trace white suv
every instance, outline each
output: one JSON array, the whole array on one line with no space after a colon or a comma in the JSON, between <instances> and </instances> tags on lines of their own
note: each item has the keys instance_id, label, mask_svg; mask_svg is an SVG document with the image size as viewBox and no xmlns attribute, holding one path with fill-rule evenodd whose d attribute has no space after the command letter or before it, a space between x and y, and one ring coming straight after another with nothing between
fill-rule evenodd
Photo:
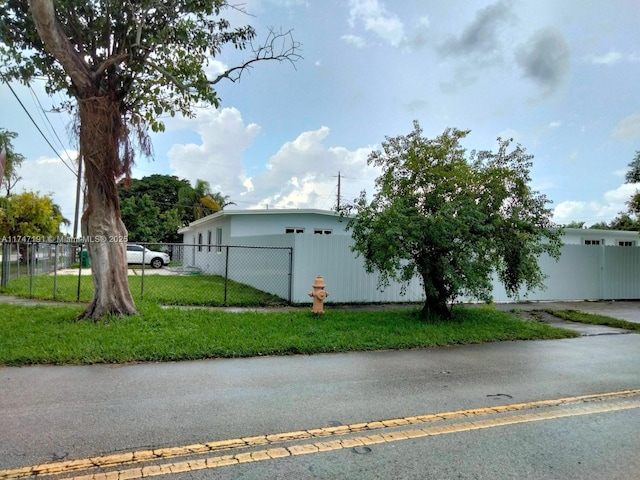
<instances>
[{"instance_id":1,"label":"white suv","mask_svg":"<svg viewBox=\"0 0 640 480\"><path fill-rule=\"evenodd\" d=\"M163 252L152 251L140 245L134 244L127 244L127 264L142 264L144 259L144 263L151 266L152 268L157 269L169 264L170 260L169 255Z\"/></svg>"}]
</instances>

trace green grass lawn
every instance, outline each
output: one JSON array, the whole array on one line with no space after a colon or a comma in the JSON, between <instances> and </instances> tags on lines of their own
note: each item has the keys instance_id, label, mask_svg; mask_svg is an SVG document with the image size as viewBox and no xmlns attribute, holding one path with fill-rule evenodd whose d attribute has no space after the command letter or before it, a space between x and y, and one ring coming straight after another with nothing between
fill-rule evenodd
<instances>
[{"instance_id":1,"label":"green grass lawn","mask_svg":"<svg viewBox=\"0 0 640 480\"><path fill-rule=\"evenodd\" d=\"M135 301L145 300L167 305L197 305L220 306L224 305L224 296L225 286L223 277L212 275L169 276L148 274L144 276L144 292L142 288L143 277L139 275L129 275L130 288ZM9 281L7 287L1 290L2 293L25 297L74 302L78 299L78 275L72 275L40 275L29 278L25 276ZM281 305L285 303L283 299L240 283L229 281L227 285L227 305L240 306L264 306ZM83 275L80 282L80 302L90 302L93 291L93 283L90 275Z\"/></svg>"},{"instance_id":2,"label":"green grass lawn","mask_svg":"<svg viewBox=\"0 0 640 480\"><path fill-rule=\"evenodd\" d=\"M388 311L371 311L329 310L322 316L316 317L307 309L282 312L250 312L236 313L206 309L163 308L151 302L142 302L138 305L141 315L129 317L108 317L98 323L74 321L82 308L78 306L67 307L0 305L0 365L50 364L78 364L168 361L225 357L238 357L415 348L513 340L553 339L573 337L577 334L538 322L521 320L507 313L490 308L455 308L452 321L421 322L414 308Z\"/></svg>"}]
</instances>

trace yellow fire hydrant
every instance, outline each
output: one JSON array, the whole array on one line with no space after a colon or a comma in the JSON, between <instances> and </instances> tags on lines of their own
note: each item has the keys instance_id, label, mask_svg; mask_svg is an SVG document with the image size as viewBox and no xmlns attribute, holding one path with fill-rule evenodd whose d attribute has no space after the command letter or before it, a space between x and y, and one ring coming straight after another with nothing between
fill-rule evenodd
<instances>
[{"instance_id":1,"label":"yellow fire hydrant","mask_svg":"<svg viewBox=\"0 0 640 480\"><path fill-rule=\"evenodd\" d=\"M308 295L313 298L313 310L312 310L314 314L324 314L323 303L326 297L330 294L324 290L326 286L322 276L318 275L315 279L313 286L312 284L313 289Z\"/></svg>"}]
</instances>

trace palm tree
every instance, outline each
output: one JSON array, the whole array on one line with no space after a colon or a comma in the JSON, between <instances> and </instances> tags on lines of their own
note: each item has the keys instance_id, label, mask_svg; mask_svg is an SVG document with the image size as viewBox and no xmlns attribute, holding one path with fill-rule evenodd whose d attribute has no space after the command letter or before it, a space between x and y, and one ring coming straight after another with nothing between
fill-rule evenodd
<instances>
[{"instance_id":1,"label":"palm tree","mask_svg":"<svg viewBox=\"0 0 640 480\"><path fill-rule=\"evenodd\" d=\"M221 210L222 206L215 200L211 191L209 182L197 178L193 191L193 205L192 205L194 216L196 220Z\"/></svg>"},{"instance_id":2,"label":"palm tree","mask_svg":"<svg viewBox=\"0 0 640 480\"><path fill-rule=\"evenodd\" d=\"M218 192L211 195L212 199L220 206L220 210L223 210L226 206L231 205L236 205L236 203L228 200L229 199L229 195L224 195L220 192Z\"/></svg>"}]
</instances>

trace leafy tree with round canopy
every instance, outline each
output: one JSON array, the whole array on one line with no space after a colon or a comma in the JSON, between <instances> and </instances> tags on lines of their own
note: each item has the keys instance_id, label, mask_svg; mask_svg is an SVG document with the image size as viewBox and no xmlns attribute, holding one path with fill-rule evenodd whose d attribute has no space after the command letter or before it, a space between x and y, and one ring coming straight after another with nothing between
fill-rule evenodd
<instances>
[{"instance_id":1,"label":"leafy tree with round canopy","mask_svg":"<svg viewBox=\"0 0 640 480\"><path fill-rule=\"evenodd\" d=\"M142 153L150 154L148 127L158 132L164 128L160 118L162 114L193 116L197 104L218 105L218 96L214 86L223 79L238 80L244 71L258 61L271 60L295 62L299 57L299 46L288 32L271 31L264 43L254 46L256 34L251 25L234 28L220 13L231 6L223 0L0 0L0 65L5 79L29 82L36 77L45 77L47 92L64 92L71 98L66 107L76 109L79 120L79 142L86 182L85 207L82 218L82 234L90 239L88 250L91 258L94 295L90 304L80 317L96 320L109 313L125 315L137 313L128 287L125 240L127 233L120 214L116 180L129 174L136 145ZM227 45L250 52L247 60L212 78L206 75L206 67Z\"/></svg>"},{"instance_id":2,"label":"leafy tree with round canopy","mask_svg":"<svg viewBox=\"0 0 640 480\"><path fill-rule=\"evenodd\" d=\"M371 202L367 201L366 192L362 192L354 205L355 211L348 224L354 239L353 250L364 257L366 269L370 272L379 271L380 287L387 286L391 278L407 284L418 275L422 283L426 300L421 313L422 319L433 315L449 317L451 304L460 296L467 295L486 301L491 300L491 276L495 272L510 296L517 296L523 287L527 289L542 288L544 278L537 261L541 254L546 253L557 259L560 255L561 233L550 220L551 213L545 196L531 190L529 171L532 157L520 146L510 149L510 141L498 140L498 152L482 151L467 155L460 142L469 132L450 128L434 139L423 138L419 123L415 122L413 131L409 135L386 138L381 150L370 153L367 163L381 168L382 172L376 181L377 190Z\"/></svg>"},{"instance_id":3,"label":"leafy tree with round canopy","mask_svg":"<svg viewBox=\"0 0 640 480\"><path fill-rule=\"evenodd\" d=\"M19 237L32 238L60 235L60 226L69 222L64 218L59 208L47 194L43 196L36 192L26 191L0 199L0 236L4 237L15 238Z\"/></svg>"}]
</instances>

